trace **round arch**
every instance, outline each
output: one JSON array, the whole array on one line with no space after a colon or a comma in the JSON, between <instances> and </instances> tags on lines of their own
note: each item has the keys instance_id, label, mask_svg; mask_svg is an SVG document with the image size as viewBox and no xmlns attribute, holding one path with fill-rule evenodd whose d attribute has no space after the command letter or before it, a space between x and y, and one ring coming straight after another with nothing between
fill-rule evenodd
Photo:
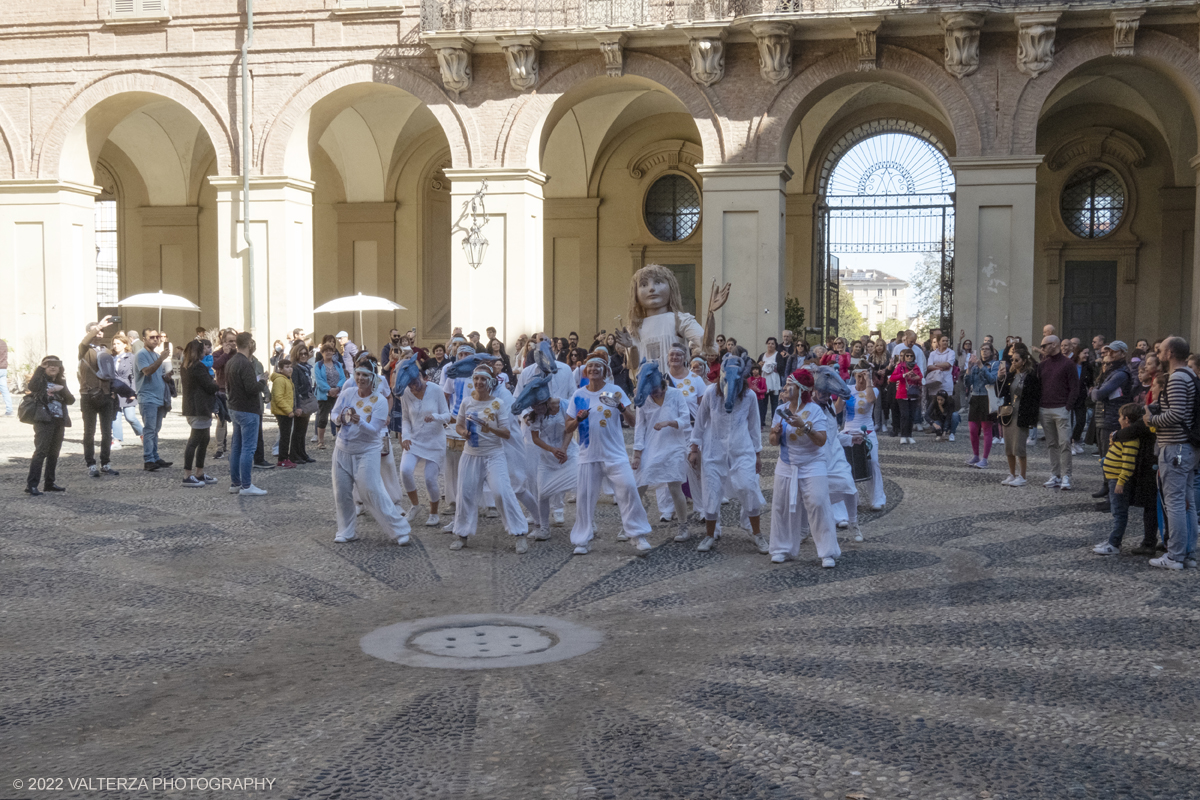
<instances>
[{"instance_id":1,"label":"round arch","mask_svg":"<svg viewBox=\"0 0 1200 800\"><path fill-rule=\"evenodd\" d=\"M136 93L157 95L177 102L194 116L206 132L215 150L219 174L231 174L234 162L234 146L227 124L218 111L219 102L198 86L189 85L168 74L144 70L131 70L112 73L77 87L72 93L71 98L57 114L40 142L34 159L37 177L51 179L59 178L73 132L89 111L104 101L121 94Z\"/></svg>"},{"instance_id":2,"label":"round arch","mask_svg":"<svg viewBox=\"0 0 1200 800\"><path fill-rule=\"evenodd\" d=\"M28 174L28 167L25 161L23 144L17 135L17 128L4 110L0 107L0 179L11 179Z\"/></svg>"},{"instance_id":3,"label":"round arch","mask_svg":"<svg viewBox=\"0 0 1200 800\"><path fill-rule=\"evenodd\" d=\"M544 124L551 115L558 100L573 87L589 79L607 76L601 58L582 60L556 73L539 86L537 93L524 96L498 139L498 156L505 167L539 167L528 162L535 143L540 141ZM647 79L680 101L692 116L698 129L704 154L704 163L722 163L725 157L724 134L720 121L724 113L714 95L702 90L689 75L663 59L644 54L627 52L624 61L624 74Z\"/></svg>"},{"instance_id":4,"label":"round arch","mask_svg":"<svg viewBox=\"0 0 1200 800\"><path fill-rule=\"evenodd\" d=\"M342 65L305 78L298 89L290 95L262 138L257 160L264 175L286 175L287 152L296 128L316 103L337 90L351 85L376 83L396 87L412 95L426 105L437 120L448 140L455 166L461 168L473 166L471 145L473 129L459 114L457 108L443 89L424 77L397 65L375 61L361 61Z\"/></svg>"},{"instance_id":5,"label":"round arch","mask_svg":"<svg viewBox=\"0 0 1200 800\"><path fill-rule=\"evenodd\" d=\"M1036 153L1036 134L1039 118L1047 100L1062 81L1078 69L1098 60L1112 58L1112 36L1110 32L1099 32L1073 41L1056 54L1050 70L1037 78L1026 82L1014 111L1009 152L1014 155L1032 155ZM1137 33L1136 55L1122 59L1152 69L1164 75L1177 88L1188 103L1200 138L1200 76L1200 59L1193 50L1176 38L1154 30L1142 30Z\"/></svg>"},{"instance_id":6,"label":"round arch","mask_svg":"<svg viewBox=\"0 0 1200 800\"><path fill-rule=\"evenodd\" d=\"M862 141L883 134L901 134L913 136L926 142L937 150L945 160L951 157L945 144L935 132L912 121L900 118L874 120L854 126L840 135L827 146L818 151L821 155L814 154L814 163L820 163L820 168L813 171L815 192L824 195L828 189L828 181L837 165L846 154Z\"/></svg>"},{"instance_id":7,"label":"round arch","mask_svg":"<svg viewBox=\"0 0 1200 800\"><path fill-rule=\"evenodd\" d=\"M886 82L925 98L943 113L946 126L953 132L955 153L959 156L973 156L982 153L983 142L978 122L978 111L969 95L939 64L910 50L888 45L880 45L878 69L866 72L858 71L857 51L848 46L814 64L793 78L773 100L752 128L752 147L758 161L784 161L794 132L806 113L831 90L853 83Z\"/></svg>"}]
</instances>

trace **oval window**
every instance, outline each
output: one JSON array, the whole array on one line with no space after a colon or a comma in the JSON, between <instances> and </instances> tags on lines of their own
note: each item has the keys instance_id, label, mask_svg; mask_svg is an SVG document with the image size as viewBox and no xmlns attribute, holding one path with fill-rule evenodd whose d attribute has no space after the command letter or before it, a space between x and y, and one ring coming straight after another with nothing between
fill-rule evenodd
<instances>
[{"instance_id":1,"label":"oval window","mask_svg":"<svg viewBox=\"0 0 1200 800\"><path fill-rule=\"evenodd\" d=\"M675 242L687 239L695 230L700 220L700 195L695 185L684 176L677 174L668 174L657 179L652 185L646 196L644 206L644 216L647 227L654 237L665 242Z\"/></svg>"},{"instance_id":2,"label":"oval window","mask_svg":"<svg viewBox=\"0 0 1200 800\"><path fill-rule=\"evenodd\" d=\"M1113 171L1101 166L1087 166L1075 172L1064 186L1060 204L1063 220L1070 231L1081 238L1090 239L1101 238L1110 234L1116 229L1123 217L1125 201L1124 188L1119 178Z\"/></svg>"}]
</instances>

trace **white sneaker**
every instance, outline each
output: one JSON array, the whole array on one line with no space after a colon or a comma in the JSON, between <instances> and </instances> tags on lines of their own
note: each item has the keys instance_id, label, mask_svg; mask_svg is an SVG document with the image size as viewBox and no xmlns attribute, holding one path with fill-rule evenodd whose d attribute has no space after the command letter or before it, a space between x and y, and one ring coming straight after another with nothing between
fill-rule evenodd
<instances>
[{"instance_id":1,"label":"white sneaker","mask_svg":"<svg viewBox=\"0 0 1200 800\"><path fill-rule=\"evenodd\" d=\"M94 464L88 467L90 477L97 478L100 476L100 473L98 465Z\"/></svg>"},{"instance_id":2,"label":"white sneaker","mask_svg":"<svg viewBox=\"0 0 1200 800\"><path fill-rule=\"evenodd\" d=\"M908 439L908 443L914 445L916 444L916 441L914 437L909 437Z\"/></svg>"},{"instance_id":3,"label":"white sneaker","mask_svg":"<svg viewBox=\"0 0 1200 800\"><path fill-rule=\"evenodd\" d=\"M760 534L758 536L752 537L757 547L760 554L769 554L769 541L766 535Z\"/></svg>"},{"instance_id":4,"label":"white sneaker","mask_svg":"<svg viewBox=\"0 0 1200 800\"><path fill-rule=\"evenodd\" d=\"M397 538L396 542L398 546L406 546L410 544L411 538L409 534L405 534Z\"/></svg>"},{"instance_id":5,"label":"white sneaker","mask_svg":"<svg viewBox=\"0 0 1200 800\"><path fill-rule=\"evenodd\" d=\"M778 553L771 556L771 563L780 564L784 563L788 560L788 556L783 553Z\"/></svg>"},{"instance_id":6,"label":"white sneaker","mask_svg":"<svg viewBox=\"0 0 1200 800\"><path fill-rule=\"evenodd\" d=\"M1002 440L998 437L993 437L992 440L992 444L1001 444Z\"/></svg>"},{"instance_id":7,"label":"white sneaker","mask_svg":"<svg viewBox=\"0 0 1200 800\"><path fill-rule=\"evenodd\" d=\"M853 529L853 540L856 542L863 542L864 538L862 532L856 525Z\"/></svg>"},{"instance_id":8,"label":"white sneaker","mask_svg":"<svg viewBox=\"0 0 1200 800\"><path fill-rule=\"evenodd\" d=\"M248 487L242 488L238 494L242 496L263 496L267 495L267 491L252 484Z\"/></svg>"},{"instance_id":9,"label":"white sneaker","mask_svg":"<svg viewBox=\"0 0 1200 800\"><path fill-rule=\"evenodd\" d=\"M559 509L552 512L552 525L555 527L562 527L564 524L564 509Z\"/></svg>"},{"instance_id":10,"label":"white sneaker","mask_svg":"<svg viewBox=\"0 0 1200 800\"><path fill-rule=\"evenodd\" d=\"M116 440L113 440L110 445L110 450L114 451L117 450L121 450L123 446L121 442Z\"/></svg>"},{"instance_id":11,"label":"white sneaker","mask_svg":"<svg viewBox=\"0 0 1200 800\"><path fill-rule=\"evenodd\" d=\"M955 436L956 435L952 433L948 435L948 439L951 443L956 441Z\"/></svg>"},{"instance_id":12,"label":"white sneaker","mask_svg":"<svg viewBox=\"0 0 1200 800\"><path fill-rule=\"evenodd\" d=\"M231 494L239 494L242 488L240 485L230 485L229 492Z\"/></svg>"},{"instance_id":13,"label":"white sneaker","mask_svg":"<svg viewBox=\"0 0 1200 800\"><path fill-rule=\"evenodd\" d=\"M1165 554L1149 561L1149 565L1153 567L1171 570L1180 570L1184 569L1184 564L1180 562L1172 560L1167 554Z\"/></svg>"},{"instance_id":14,"label":"white sneaker","mask_svg":"<svg viewBox=\"0 0 1200 800\"><path fill-rule=\"evenodd\" d=\"M527 535L527 538L537 541L545 541L550 539L550 533L548 529L544 528L540 528L532 531Z\"/></svg>"},{"instance_id":15,"label":"white sneaker","mask_svg":"<svg viewBox=\"0 0 1200 800\"><path fill-rule=\"evenodd\" d=\"M906 445L908 442L907 437L900 437L899 442L900 445Z\"/></svg>"},{"instance_id":16,"label":"white sneaker","mask_svg":"<svg viewBox=\"0 0 1200 800\"><path fill-rule=\"evenodd\" d=\"M336 543L345 543L353 541L356 541L358 537L356 535L352 535L338 534L333 541Z\"/></svg>"},{"instance_id":17,"label":"white sneaker","mask_svg":"<svg viewBox=\"0 0 1200 800\"><path fill-rule=\"evenodd\" d=\"M448 549L455 550L460 550L464 548L466 541L466 537L456 536Z\"/></svg>"},{"instance_id":18,"label":"white sneaker","mask_svg":"<svg viewBox=\"0 0 1200 800\"><path fill-rule=\"evenodd\" d=\"M356 516L363 516L367 510L364 504L360 503L356 503Z\"/></svg>"},{"instance_id":19,"label":"white sneaker","mask_svg":"<svg viewBox=\"0 0 1200 800\"><path fill-rule=\"evenodd\" d=\"M1023 477L1017 476L1009 483L1010 487L1022 487L1027 485L1028 481Z\"/></svg>"},{"instance_id":20,"label":"white sneaker","mask_svg":"<svg viewBox=\"0 0 1200 800\"><path fill-rule=\"evenodd\" d=\"M1059 488L1061 480L1057 476L1053 476L1042 485L1046 488Z\"/></svg>"},{"instance_id":21,"label":"white sneaker","mask_svg":"<svg viewBox=\"0 0 1200 800\"><path fill-rule=\"evenodd\" d=\"M403 515L408 522L413 523L418 518L424 507L420 505L414 505Z\"/></svg>"},{"instance_id":22,"label":"white sneaker","mask_svg":"<svg viewBox=\"0 0 1200 800\"><path fill-rule=\"evenodd\" d=\"M671 514L663 515L660 514L660 522L664 523L672 521L676 519L676 515L672 512Z\"/></svg>"},{"instance_id":23,"label":"white sneaker","mask_svg":"<svg viewBox=\"0 0 1200 800\"><path fill-rule=\"evenodd\" d=\"M1068 491L1072 489L1072 488L1069 476L1064 476L1061 481L1059 487L1061 491Z\"/></svg>"},{"instance_id":24,"label":"white sneaker","mask_svg":"<svg viewBox=\"0 0 1200 800\"><path fill-rule=\"evenodd\" d=\"M425 526L430 527L436 527L440 525L440 519L439 515L431 514L425 522Z\"/></svg>"},{"instance_id":25,"label":"white sneaker","mask_svg":"<svg viewBox=\"0 0 1200 800\"><path fill-rule=\"evenodd\" d=\"M715 546L716 538L711 536L705 536L696 549L700 552L708 552Z\"/></svg>"},{"instance_id":26,"label":"white sneaker","mask_svg":"<svg viewBox=\"0 0 1200 800\"><path fill-rule=\"evenodd\" d=\"M498 510L494 507L488 507L484 515L487 518L498 518L499 514Z\"/></svg>"},{"instance_id":27,"label":"white sneaker","mask_svg":"<svg viewBox=\"0 0 1200 800\"><path fill-rule=\"evenodd\" d=\"M616 541L621 542L629 541L631 537L623 530L617 534Z\"/></svg>"},{"instance_id":28,"label":"white sneaker","mask_svg":"<svg viewBox=\"0 0 1200 800\"><path fill-rule=\"evenodd\" d=\"M585 545L575 546L573 553L575 555L585 555L589 553L589 548Z\"/></svg>"},{"instance_id":29,"label":"white sneaker","mask_svg":"<svg viewBox=\"0 0 1200 800\"><path fill-rule=\"evenodd\" d=\"M822 559L821 567L826 568L832 568L836 566L836 563L834 559L830 557L827 557Z\"/></svg>"},{"instance_id":30,"label":"white sneaker","mask_svg":"<svg viewBox=\"0 0 1200 800\"><path fill-rule=\"evenodd\" d=\"M644 555L653 549L653 545L651 545L645 536L638 536L632 538L639 555Z\"/></svg>"},{"instance_id":31,"label":"white sneaker","mask_svg":"<svg viewBox=\"0 0 1200 800\"><path fill-rule=\"evenodd\" d=\"M839 530L844 530L849 528L849 521L838 521L835 527Z\"/></svg>"},{"instance_id":32,"label":"white sneaker","mask_svg":"<svg viewBox=\"0 0 1200 800\"><path fill-rule=\"evenodd\" d=\"M885 509L885 505L872 505L869 509L873 512L879 512Z\"/></svg>"},{"instance_id":33,"label":"white sneaker","mask_svg":"<svg viewBox=\"0 0 1200 800\"><path fill-rule=\"evenodd\" d=\"M525 554L528 550L528 545L527 536L518 536L515 546L515 550L516 554Z\"/></svg>"},{"instance_id":34,"label":"white sneaker","mask_svg":"<svg viewBox=\"0 0 1200 800\"><path fill-rule=\"evenodd\" d=\"M692 537L685 523L681 528L679 532L672 540L676 542L683 542L687 541Z\"/></svg>"},{"instance_id":35,"label":"white sneaker","mask_svg":"<svg viewBox=\"0 0 1200 800\"><path fill-rule=\"evenodd\" d=\"M451 521L446 525L442 528L442 532L449 533L454 533L454 526L453 517L451 517Z\"/></svg>"},{"instance_id":36,"label":"white sneaker","mask_svg":"<svg viewBox=\"0 0 1200 800\"><path fill-rule=\"evenodd\" d=\"M310 441L312 443L316 443L318 440L316 435L312 435L314 436L311 436Z\"/></svg>"},{"instance_id":37,"label":"white sneaker","mask_svg":"<svg viewBox=\"0 0 1200 800\"><path fill-rule=\"evenodd\" d=\"M1092 548L1093 553L1106 556L1111 555L1118 555L1120 550L1107 542L1099 544Z\"/></svg>"},{"instance_id":38,"label":"white sneaker","mask_svg":"<svg viewBox=\"0 0 1200 800\"><path fill-rule=\"evenodd\" d=\"M924 425L921 423L919 423L915 425L915 429L919 432L923 432L925 429Z\"/></svg>"},{"instance_id":39,"label":"white sneaker","mask_svg":"<svg viewBox=\"0 0 1200 800\"><path fill-rule=\"evenodd\" d=\"M1016 476L1012 474L1010 474L999 483L1004 486L1010 486L1012 482Z\"/></svg>"}]
</instances>

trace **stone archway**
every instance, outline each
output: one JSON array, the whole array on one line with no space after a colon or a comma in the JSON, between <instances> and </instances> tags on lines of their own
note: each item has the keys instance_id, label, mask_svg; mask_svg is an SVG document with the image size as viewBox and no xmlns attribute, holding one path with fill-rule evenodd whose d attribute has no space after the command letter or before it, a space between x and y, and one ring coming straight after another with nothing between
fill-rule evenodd
<instances>
[{"instance_id":1,"label":"stone archway","mask_svg":"<svg viewBox=\"0 0 1200 800\"><path fill-rule=\"evenodd\" d=\"M13 178L26 175L29 167L25 161L25 153L24 146L17 134L17 128L1 107L0 109L0 180Z\"/></svg>"},{"instance_id":2,"label":"stone archway","mask_svg":"<svg viewBox=\"0 0 1200 800\"><path fill-rule=\"evenodd\" d=\"M970 96L939 64L907 49L891 46L879 46L879 69L868 72L859 72L857 54L852 48L846 48L814 64L796 76L774 99L752 128L753 150L758 161L785 161L791 138L804 115L824 94L823 88L846 84L879 81L892 83L926 98L940 109L955 138L955 152L961 156L973 156L982 153L984 142L978 120L979 110Z\"/></svg>"},{"instance_id":3,"label":"stone archway","mask_svg":"<svg viewBox=\"0 0 1200 800\"><path fill-rule=\"evenodd\" d=\"M214 148L220 174L230 174L233 168L235 148L228 126L218 110L220 104L198 85L189 85L163 73L139 70L113 73L81 86L73 92L71 98L57 114L38 146L34 160L38 178L62 178L63 162L72 146L87 145L83 140L68 144L73 132L91 109L117 95L131 93L158 95L177 102L191 113L205 130Z\"/></svg>"}]
</instances>

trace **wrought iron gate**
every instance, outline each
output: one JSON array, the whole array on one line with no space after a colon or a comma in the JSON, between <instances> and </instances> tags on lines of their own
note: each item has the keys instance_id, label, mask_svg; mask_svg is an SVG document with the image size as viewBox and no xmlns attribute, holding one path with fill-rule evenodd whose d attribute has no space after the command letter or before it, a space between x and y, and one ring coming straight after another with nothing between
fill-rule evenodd
<instances>
[{"instance_id":1,"label":"wrought iron gate","mask_svg":"<svg viewBox=\"0 0 1200 800\"><path fill-rule=\"evenodd\" d=\"M841 276L839 253L920 253L932 261L937 273L938 317L928 323L953 332L954 210L954 180L945 157L928 141L910 133L882 131L861 136L857 141L845 136L846 147L831 156L826 167L826 181L816 217L814 276L819 284L813 288L816 307L814 322L825 338L839 334L839 307Z\"/></svg>"}]
</instances>

